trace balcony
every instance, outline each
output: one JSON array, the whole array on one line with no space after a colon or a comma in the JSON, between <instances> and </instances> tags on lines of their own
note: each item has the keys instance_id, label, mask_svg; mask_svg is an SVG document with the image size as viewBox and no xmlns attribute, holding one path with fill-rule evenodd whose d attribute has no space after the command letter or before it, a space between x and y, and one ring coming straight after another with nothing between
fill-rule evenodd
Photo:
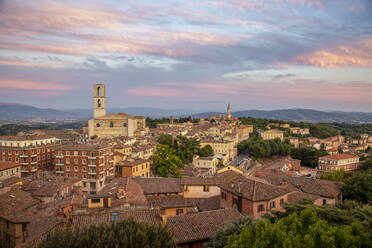
<instances>
[{"instance_id":1,"label":"balcony","mask_svg":"<svg viewBox=\"0 0 372 248\"><path fill-rule=\"evenodd\" d=\"M96 175L96 172L89 171L88 174L91 175Z\"/></svg>"},{"instance_id":2,"label":"balcony","mask_svg":"<svg viewBox=\"0 0 372 248\"><path fill-rule=\"evenodd\" d=\"M32 171L30 172L35 172L39 169L35 168L30 170Z\"/></svg>"},{"instance_id":3,"label":"balcony","mask_svg":"<svg viewBox=\"0 0 372 248\"><path fill-rule=\"evenodd\" d=\"M96 167L96 164L88 164L88 167Z\"/></svg>"},{"instance_id":4,"label":"balcony","mask_svg":"<svg viewBox=\"0 0 372 248\"><path fill-rule=\"evenodd\" d=\"M37 154L31 154L31 157L37 157L39 155Z\"/></svg>"},{"instance_id":5,"label":"balcony","mask_svg":"<svg viewBox=\"0 0 372 248\"><path fill-rule=\"evenodd\" d=\"M104 171L100 171L99 175L100 174L104 174L106 172Z\"/></svg>"},{"instance_id":6,"label":"balcony","mask_svg":"<svg viewBox=\"0 0 372 248\"><path fill-rule=\"evenodd\" d=\"M21 173L28 173L30 171L27 169L21 169Z\"/></svg>"},{"instance_id":7,"label":"balcony","mask_svg":"<svg viewBox=\"0 0 372 248\"><path fill-rule=\"evenodd\" d=\"M54 157L59 158L64 158L64 156L62 155L57 155Z\"/></svg>"},{"instance_id":8,"label":"balcony","mask_svg":"<svg viewBox=\"0 0 372 248\"><path fill-rule=\"evenodd\" d=\"M34 165L38 163L38 161L33 161L35 162L31 162L31 165Z\"/></svg>"},{"instance_id":9,"label":"balcony","mask_svg":"<svg viewBox=\"0 0 372 248\"><path fill-rule=\"evenodd\" d=\"M56 166L64 166L64 164L62 163L56 163Z\"/></svg>"},{"instance_id":10,"label":"balcony","mask_svg":"<svg viewBox=\"0 0 372 248\"><path fill-rule=\"evenodd\" d=\"M27 155L23 155L25 154L21 155L20 154L20 158L27 158L29 156Z\"/></svg>"},{"instance_id":11,"label":"balcony","mask_svg":"<svg viewBox=\"0 0 372 248\"><path fill-rule=\"evenodd\" d=\"M26 162L22 162L21 165L28 165L30 163Z\"/></svg>"},{"instance_id":12,"label":"balcony","mask_svg":"<svg viewBox=\"0 0 372 248\"><path fill-rule=\"evenodd\" d=\"M65 172L63 171L55 171L55 173L59 174L63 174Z\"/></svg>"}]
</instances>

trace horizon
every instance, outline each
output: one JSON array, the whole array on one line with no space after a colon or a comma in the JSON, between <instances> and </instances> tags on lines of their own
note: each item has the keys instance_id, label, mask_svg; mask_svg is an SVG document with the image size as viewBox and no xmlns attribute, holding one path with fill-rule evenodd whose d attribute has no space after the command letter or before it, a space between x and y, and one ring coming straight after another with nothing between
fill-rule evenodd
<instances>
[{"instance_id":1,"label":"horizon","mask_svg":"<svg viewBox=\"0 0 372 248\"><path fill-rule=\"evenodd\" d=\"M150 0L132 1L97 0L84 2L53 0L37 0L30 2L19 0L0 0L0 76L0 96L2 101L17 102L42 108L65 109L92 108L93 87L94 83L104 83L107 87L107 108L122 108L114 106L149 106L162 109L188 109L201 112L225 110L230 101L233 111L244 110L312 109L322 111L365 112L370 113L372 104L372 35L370 26L372 7L372 2L364 0L332 0L328 1L312 0L270 0L266 1L254 0L247 2L236 0L179 1L174 2L166 1L154 3Z\"/></svg>"}]
</instances>

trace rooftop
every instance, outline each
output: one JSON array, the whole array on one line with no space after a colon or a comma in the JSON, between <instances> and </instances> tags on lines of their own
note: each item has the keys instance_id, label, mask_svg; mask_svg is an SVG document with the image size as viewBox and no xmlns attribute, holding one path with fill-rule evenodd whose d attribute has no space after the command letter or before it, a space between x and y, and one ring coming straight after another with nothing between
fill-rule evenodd
<instances>
[{"instance_id":1,"label":"rooftop","mask_svg":"<svg viewBox=\"0 0 372 248\"><path fill-rule=\"evenodd\" d=\"M341 154L340 154L329 155L325 156L319 158L325 159L342 160L344 159L359 158L358 156L351 154L343 153Z\"/></svg>"},{"instance_id":2,"label":"rooftop","mask_svg":"<svg viewBox=\"0 0 372 248\"><path fill-rule=\"evenodd\" d=\"M7 169L14 168L20 166L20 164L19 163L11 162L6 162L0 161L0 171L7 170Z\"/></svg>"}]
</instances>

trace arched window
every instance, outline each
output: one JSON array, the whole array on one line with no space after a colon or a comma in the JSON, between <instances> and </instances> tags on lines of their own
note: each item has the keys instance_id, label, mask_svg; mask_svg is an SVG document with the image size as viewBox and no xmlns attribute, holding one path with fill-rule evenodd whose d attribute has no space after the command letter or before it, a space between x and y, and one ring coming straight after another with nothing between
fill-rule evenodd
<instances>
[{"instance_id":1,"label":"arched window","mask_svg":"<svg viewBox=\"0 0 372 248\"><path fill-rule=\"evenodd\" d=\"M97 87L97 96L101 96L101 87Z\"/></svg>"},{"instance_id":2,"label":"arched window","mask_svg":"<svg viewBox=\"0 0 372 248\"><path fill-rule=\"evenodd\" d=\"M110 123L110 127L114 127L114 124L112 120Z\"/></svg>"},{"instance_id":3,"label":"arched window","mask_svg":"<svg viewBox=\"0 0 372 248\"><path fill-rule=\"evenodd\" d=\"M98 107L100 108L102 104L101 103L101 99L98 99L97 104Z\"/></svg>"},{"instance_id":4,"label":"arched window","mask_svg":"<svg viewBox=\"0 0 372 248\"><path fill-rule=\"evenodd\" d=\"M123 126L126 127L127 127L127 123L124 123Z\"/></svg>"},{"instance_id":5,"label":"arched window","mask_svg":"<svg viewBox=\"0 0 372 248\"><path fill-rule=\"evenodd\" d=\"M97 122L96 127L100 127L100 124L98 123Z\"/></svg>"}]
</instances>

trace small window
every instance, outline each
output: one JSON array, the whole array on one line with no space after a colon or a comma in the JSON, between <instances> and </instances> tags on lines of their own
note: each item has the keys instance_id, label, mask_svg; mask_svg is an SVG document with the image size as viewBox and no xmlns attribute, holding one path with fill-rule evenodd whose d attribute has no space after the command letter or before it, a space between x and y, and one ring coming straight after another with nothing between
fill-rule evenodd
<instances>
[{"instance_id":1,"label":"small window","mask_svg":"<svg viewBox=\"0 0 372 248\"><path fill-rule=\"evenodd\" d=\"M116 213L111 213L111 218L112 222L117 223L118 221L118 214Z\"/></svg>"},{"instance_id":2,"label":"small window","mask_svg":"<svg viewBox=\"0 0 372 248\"><path fill-rule=\"evenodd\" d=\"M258 207L258 212L262 212L266 209L264 209L264 205L262 204L261 203Z\"/></svg>"},{"instance_id":3,"label":"small window","mask_svg":"<svg viewBox=\"0 0 372 248\"><path fill-rule=\"evenodd\" d=\"M98 123L97 122L96 127L100 127L100 124Z\"/></svg>"},{"instance_id":4,"label":"small window","mask_svg":"<svg viewBox=\"0 0 372 248\"><path fill-rule=\"evenodd\" d=\"M186 185L184 185L184 191L188 191L188 186Z\"/></svg>"},{"instance_id":5,"label":"small window","mask_svg":"<svg viewBox=\"0 0 372 248\"><path fill-rule=\"evenodd\" d=\"M177 215L183 214L183 209L177 209L176 212Z\"/></svg>"},{"instance_id":6,"label":"small window","mask_svg":"<svg viewBox=\"0 0 372 248\"><path fill-rule=\"evenodd\" d=\"M276 207L275 201L271 202L270 203L270 207L271 209Z\"/></svg>"},{"instance_id":7,"label":"small window","mask_svg":"<svg viewBox=\"0 0 372 248\"><path fill-rule=\"evenodd\" d=\"M327 204L327 200L325 199L323 199L323 205L326 205Z\"/></svg>"},{"instance_id":8,"label":"small window","mask_svg":"<svg viewBox=\"0 0 372 248\"><path fill-rule=\"evenodd\" d=\"M110 125L111 128L114 127L114 122L112 121L111 120Z\"/></svg>"},{"instance_id":9,"label":"small window","mask_svg":"<svg viewBox=\"0 0 372 248\"><path fill-rule=\"evenodd\" d=\"M280 206L282 206L284 202L284 199L282 197L280 200Z\"/></svg>"},{"instance_id":10,"label":"small window","mask_svg":"<svg viewBox=\"0 0 372 248\"><path fill-rule=\"evenodd\" d=\"M94 203L100 203L101 201L102 200L98 198L96 199L91 199L91 202Z\"/></svg>"},{"instance_id":11,"label":"small window","mask_svg":"<svg viewBox=\"0 0 372 248\"><path fill-rule=\"evenodd\" d=\"M203 191L205 192L209 192L209 185L203 185Z\"/></svg>"}]
</instances>

